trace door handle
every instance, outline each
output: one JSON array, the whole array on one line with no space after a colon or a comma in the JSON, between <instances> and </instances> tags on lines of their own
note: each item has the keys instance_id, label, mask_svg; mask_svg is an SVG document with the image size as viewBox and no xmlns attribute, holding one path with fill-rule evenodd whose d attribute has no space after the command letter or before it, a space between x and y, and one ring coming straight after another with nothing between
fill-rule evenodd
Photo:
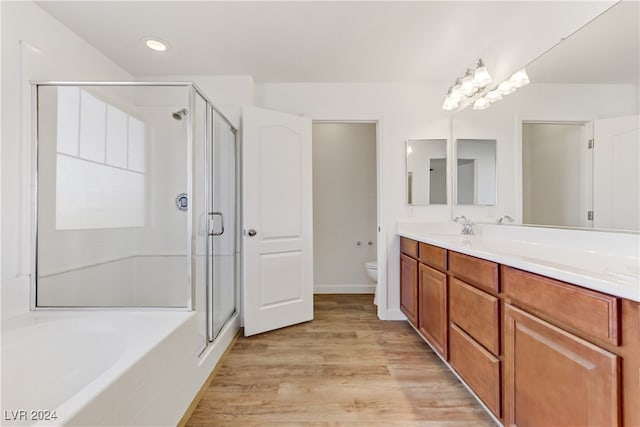
<instances>
[{"instance_id":1,"label":"door handle","mask_svg":"<svg viewBox=\"0 0 640 427\"><path fill-rule=\"evenodd\" d=\"M211 236L221 236L224 232L224 217L222 212L209 212L210 220L209 233L207 233ZM219 216L220 218L220 224L221 228L219 232L215 232L211 230L213 230L213 217L215 216Z\"/></svg>"},{"instance_id":2,"label":"door handle","mask_svg":"<svg viewBox=\"0 0 640 427\"><path fill-rule=\"evenodd\" d=\"M249 229L248 232L247 232L250 237L252 237L256 236L257 233L255 229Z\"/></svg>"}]
</instances>

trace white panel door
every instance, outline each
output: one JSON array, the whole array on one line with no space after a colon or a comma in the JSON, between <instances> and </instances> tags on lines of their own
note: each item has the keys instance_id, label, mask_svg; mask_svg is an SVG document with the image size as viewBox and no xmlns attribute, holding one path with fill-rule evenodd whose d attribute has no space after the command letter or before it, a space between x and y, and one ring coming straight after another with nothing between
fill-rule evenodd
<instances>
[{"instance_id":1,"label":"white panel door","mask_svg":"<svg viewBox=\"0 0 640 427\"><path fill-rule=\"evenodd\" d=\"M311 121L308 119L253 107L244 107L242 119L243 143L243 211L244 267L243 305L244 309L244 335L249 336L313 319L312 164Z\"/></svg>"},{"instance_id":2,"label":"white panel door","mask_svg":"<svg viewBox=\"0 0 640 427\"><path fill-rule=\"evenodd\" d=\"M633 230L640 230L640 152L640 115L622 117L599 120L594 121L594 152L593 175L594 190L593 194L594 212L594 227Z\"/></svg>"}]
</instances>

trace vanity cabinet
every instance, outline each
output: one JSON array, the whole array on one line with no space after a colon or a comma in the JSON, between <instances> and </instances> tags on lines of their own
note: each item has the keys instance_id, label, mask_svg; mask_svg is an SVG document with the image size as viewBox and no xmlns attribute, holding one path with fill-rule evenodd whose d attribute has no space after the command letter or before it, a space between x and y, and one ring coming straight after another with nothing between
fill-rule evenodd
<instances>
[{"instance_id":1,"label":"vanity cabinet","mask_svg":"<svg viewBox=\"0 0 640 427\"><path fill-rule=\"evenodd\" d=\"M449 333L449 361L451 365L487 406L499 419L501 415L501 395L500 324L500 300L497 292L499 288L498 277L498 264L452 251L449 251L448 262L450 278L449 285L449 318L450 322Z\"/></svg>"},{"instance_id":2,"label":"vanity cabinet","mask_svg":"<svg viewBox=\"0 0 640 427\"><path fill-rule=\"evenodd\" d=\"M447 304L448 298L447 275L443 272L437 270L421 262L419 265L419 310L418 329L425 339L431 343L433 348L447 360L448 355L448 345ZM420 247L422 256L423 243Z\"/></svg>"},{"instance_id":3,"label":"vanity cabinet","mask_svg":"<svg viewBox=\"0 0 640 427\"><path fill-rule=\"evenodd\" d=\"M418 242L407 238L401 237L400 241L401 245L400 268L400 308L411 324L417 327L418 321Z\"/></svg>"},{"instance_id":4,"label":"vanity cabinet","mask_svg":"<svg viewBox=\"0 0 640 427\"><path fill-rule=\"evenodd\" d=\"M595 291L554 279L432 245L410 241L417 244L401 254L402 276L406 277L417 270L417 323L412 323L420 334L460 377L495 416L506 426L640 426L640 303Z\"/></svg>"}]
</instances>

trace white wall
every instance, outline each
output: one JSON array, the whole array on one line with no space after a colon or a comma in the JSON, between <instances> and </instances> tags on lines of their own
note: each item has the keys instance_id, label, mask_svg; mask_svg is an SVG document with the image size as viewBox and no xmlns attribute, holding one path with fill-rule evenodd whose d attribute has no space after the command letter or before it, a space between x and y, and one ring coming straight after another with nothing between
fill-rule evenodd
<instances>
[{"instance_id":1,"label":"white wall","mask_svg":"<svg viewBox=\"0 0 640 427\"><path fill-rule=\"evenodd\" d=\"M366 274L364 263L376 259L377 214L376 197L376 125L371 123L313 123L313 203L314 235L314 292L319 293L373 293L376 284Z\"/></svg>"},{"instance_id":2,"label":"white wall","mask_svg":"<svg viewBox=\"0 0 640 427\"><path fill-rule=\"evenodd\" d=\"M2 18L2 169L2 291L3 315L28 309L28 276L31 268L30 260L31 246L30 240L31 202L31 163L30 80L131 80L132 76L31 2L1 2Z\"/></svg>"}]
</instances>

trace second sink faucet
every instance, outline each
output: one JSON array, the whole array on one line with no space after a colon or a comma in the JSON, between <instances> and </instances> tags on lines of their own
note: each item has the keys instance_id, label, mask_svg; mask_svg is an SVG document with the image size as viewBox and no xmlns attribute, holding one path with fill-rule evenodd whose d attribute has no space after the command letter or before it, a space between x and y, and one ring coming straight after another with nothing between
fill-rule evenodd
<instances>
[{"instance_id":1,"label":"second sink faucet","mask_svg":"<svg viewBox=\"0 0 640 427\"><path fill-rule=\"evenodd\" d=\"M459 216L455 218L454 217L454 221L462 224L462 229L461 234L464 235L472 235L474 234L473 229L473 225L470 221L469 219L464 216Z\"/></svg>"}]
</instances>

